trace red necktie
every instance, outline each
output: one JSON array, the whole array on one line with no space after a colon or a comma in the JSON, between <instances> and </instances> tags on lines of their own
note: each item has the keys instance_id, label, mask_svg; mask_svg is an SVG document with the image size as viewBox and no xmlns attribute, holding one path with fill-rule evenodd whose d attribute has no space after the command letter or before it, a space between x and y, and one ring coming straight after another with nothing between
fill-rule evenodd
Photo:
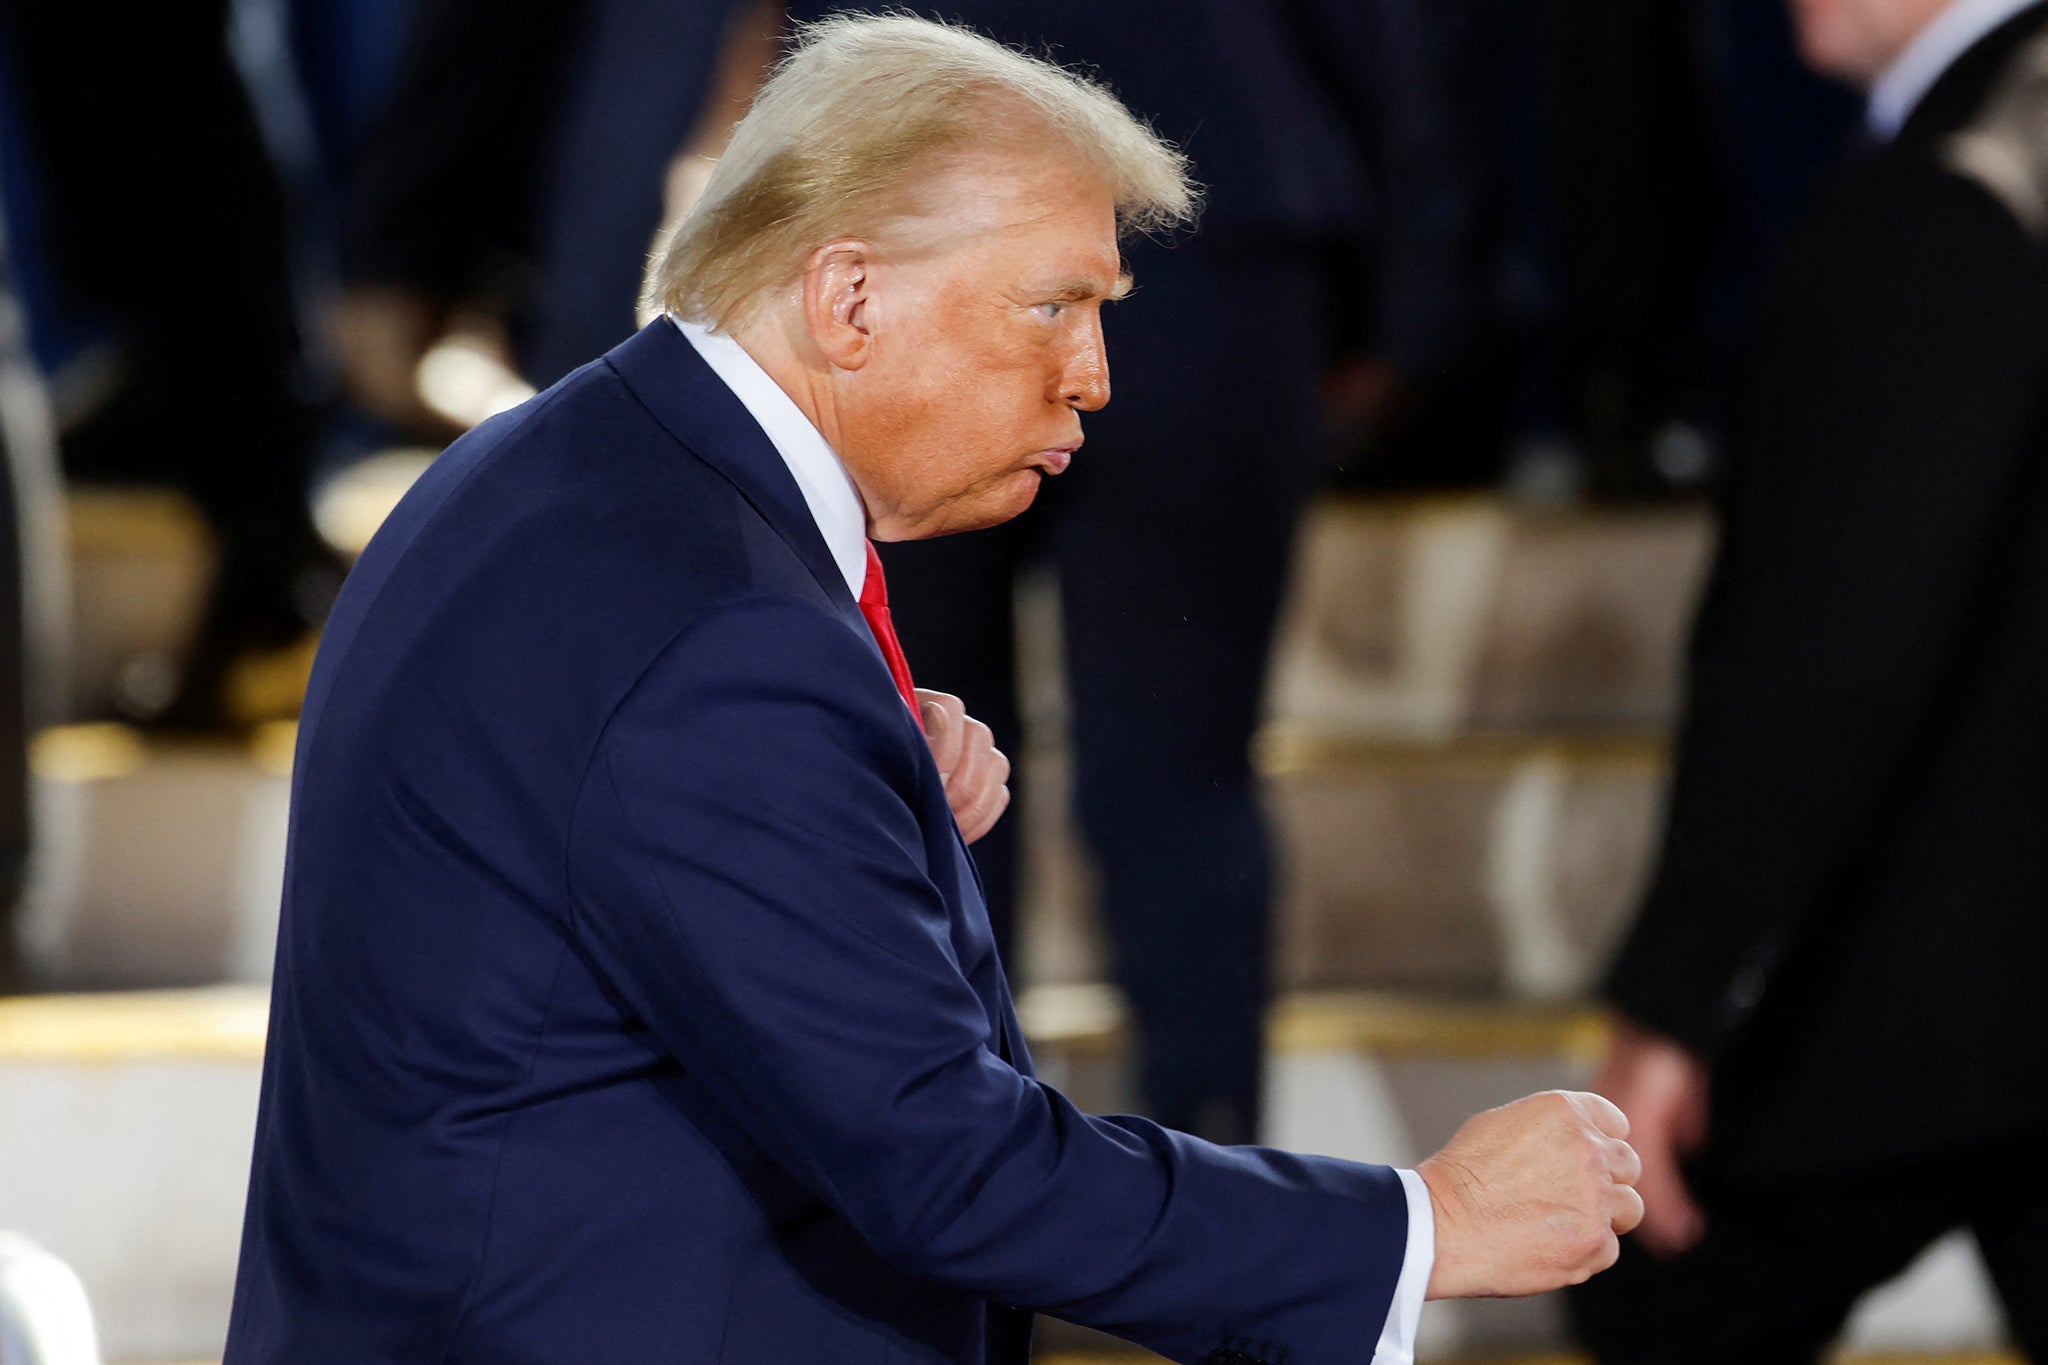
<instances>
[{"instance_id":1,"label":"red necktie","mask_svg":"<svg viewBox=\"0 0 2048 1365\"><path fill-rule=\"evenodd\" d=\"M915 717L919 713L909 667L893 626L888 605L886 584L881 563L873 543L869 541L866 548L866 571L859 602L860 608L886 660L899 692Z\"/></svg>"}]
</instances>

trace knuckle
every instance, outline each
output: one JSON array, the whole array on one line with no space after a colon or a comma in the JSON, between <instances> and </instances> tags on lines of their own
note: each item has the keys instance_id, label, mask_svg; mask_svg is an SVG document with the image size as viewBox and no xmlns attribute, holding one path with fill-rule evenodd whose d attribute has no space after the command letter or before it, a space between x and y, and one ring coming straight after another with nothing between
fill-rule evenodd
<instances>
[{"instance_id":1,"label":"knuckle","mask_svg":"<svg viewBox=\"0 0 2048 1365\"><path fill-rule=\"evenodd\" d=\"M1640 1225L1645 1215L1645 1205L1643 1199L1635 1190L1624 1188L1623 1192L1627 1197L1621 1201L1621 1207L1610 1224L1616 1234L1628 1233Z\"/></svg>"},{"instance_id":2,"label":"knuckle","mask_svg":"<svg viewBox=\"0 0 2048 1365\"><path fill-rule=\"evenodd\" d=\"M1615 1235L1608 1221L1604 1219L1589 1220L1579 1228L1574 1247L1577 1259L1582 1262L1597 1260L1615 1241Z\"/></svg>"}]
</instances>

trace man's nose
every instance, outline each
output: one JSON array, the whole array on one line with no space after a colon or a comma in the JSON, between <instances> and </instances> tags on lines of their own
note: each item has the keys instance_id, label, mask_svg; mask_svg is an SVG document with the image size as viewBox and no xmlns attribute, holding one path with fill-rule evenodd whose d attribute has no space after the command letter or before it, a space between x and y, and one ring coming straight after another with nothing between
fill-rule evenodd
<instances>
[{"instance_id":1,"label":"man's nose","mask_svg":"<svg viewBox=\"0 0 2048 1365\"><path fill-rule=\"evenodd\" d=\"M1077 340L1074 350L1060 372L1060 400L1079 411L1090 412L1103 408L1110 400L1109 372L1101 323L1098 316Z\"/></svg>"}]
</instances>

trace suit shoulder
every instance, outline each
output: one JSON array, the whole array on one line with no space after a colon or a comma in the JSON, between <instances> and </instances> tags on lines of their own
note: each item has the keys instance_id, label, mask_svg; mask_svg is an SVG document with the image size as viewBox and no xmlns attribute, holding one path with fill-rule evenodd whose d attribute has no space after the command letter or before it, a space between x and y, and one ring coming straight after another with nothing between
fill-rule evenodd
<instances>
[{"instance_id":1,"label":"suit shoulder","mask_svg":"<svg viewBox=\"0 0 2048 1365\"><path fill-rule=\"evenodd\" d=\"M1972 120L1942 141L1937 158L1944 168L1987 191L2037 243L2048 239L2048 30L2027 41L2013 57Z\"/></svg>"},{"instance_id":2,"label":"suit shoulder","mask_svg":"<svg viewBox=\"0 0 2048 1365\"><path fill-rule=\"evenodd\" d=\"M2048 294L2048 253L2040 250L2048 232L2034 230L2007 201L1976 177L1961 173L1932 149L1893 147L1841 171L1790 235L1778 263L1775 314L1793 302L1885 316L1907 295L1947 301L1949 311L1968 311L1988 294L2037 300Z\"/></svg>"}]
</instances>

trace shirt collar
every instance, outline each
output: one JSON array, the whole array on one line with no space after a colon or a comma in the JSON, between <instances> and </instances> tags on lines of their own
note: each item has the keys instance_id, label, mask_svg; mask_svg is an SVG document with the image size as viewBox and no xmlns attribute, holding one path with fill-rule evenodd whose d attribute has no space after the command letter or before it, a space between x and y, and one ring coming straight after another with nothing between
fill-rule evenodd
<instances>
[{"instance_id":1,"label":"shirt collar","mask_svg":"<svg viewBox=\"0 0 2048 1365\"><path fill-rule=\"evenodd\" d=\"M787 466L854 600L859 602L866 573L867 542L864 510L854 483L831 446L779 384L729 335L714 333L698 323L671 316L670 320L757 422Z\"/></svg>"},{"instance_id":2,"label":"shirt collar","mask_svg":"<svg viewBox=\"0 0 2048 1365\"><path fill-rule=\"evenodd\" d=\"M1873 136L1886 141L1896 136L1916 107L1950 66L1977 42L2037 0L1956 0L1932 19L1872 85L1867 111L1867 126Z\"/></svg>"}]
</instances>

